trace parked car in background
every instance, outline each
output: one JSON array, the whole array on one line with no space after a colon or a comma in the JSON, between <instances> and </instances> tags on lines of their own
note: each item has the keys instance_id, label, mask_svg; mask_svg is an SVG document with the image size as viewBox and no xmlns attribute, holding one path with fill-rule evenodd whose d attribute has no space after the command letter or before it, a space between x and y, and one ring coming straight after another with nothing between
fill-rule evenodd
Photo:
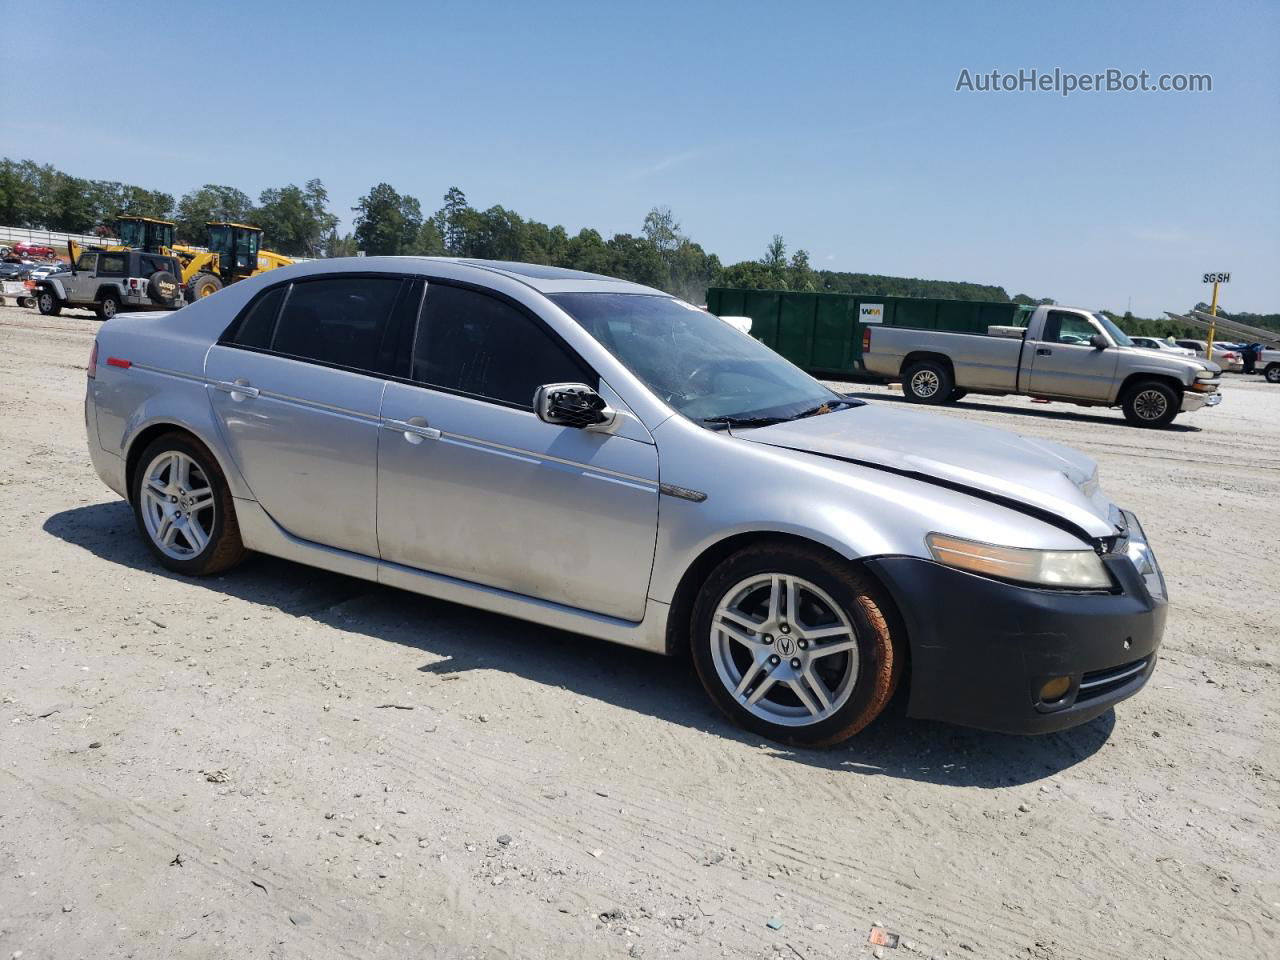
<instances>
[{"instance_id":1,"label":"parked car in background","mask_svg":"<svg viewBox=\"0 0 1280 960\"><path fill-rule=\"evenodd\" d=\"M86 418L90 457L103 481L132 504L139 534L158 563L183 575L214 575L257 551L659 653L689 655L712 701L732 719L765 736L808 746L840 742L873 721L903 682L909 714L1011 732L1046 732L1086 722L1142 688L1154 670L1167 608L1165 584L1138 520L1102 495L1094 461L1054 442L839 396L757 341L702 310L655 289L578 271L518 263L387 257L316 260L254 276L185 308L181 318L123 314L101 326L88 367Z\"/></svg>"},{"instance_id":2,"label":"parked car in background","mask_svg":"<svg viewBox=\"0 0 1280 960\"><path fill-rule=\"evenodd\" d=\"M109 320L125 307L134 310L175 310L184 305L180 281L182 267L176 257L131 250L91 250L81 253L77 262L68 272L53 274L35 281L36 305L42 315L56 315L66 306L94 309L101 319Z\"/></svg>"},{"instance_id":3,"label":"parked car in background","mask_svg":"<svg viewBox=\"0 0 1280 960\"><path fill-rule=\"evenodd\" d=\"M40 280L46 277L69 272L70 268L68 264L57 262L58 263L43 264L35 267L30 271L29 278L33 280Z\"/></svg>"},{"instance_id":4,"label":"parked car in background","mask_svg":"<svg viewBox=\"0 0 1280 960\"><path fill-rule=\"evenodd\" d=\"M1243 359L1239 352L1216 342L1213 347L1212 362L1217 364L1222 370L1237 373L1243 371L1244 366ZM1176 340L1177 345L1194 351L1197 357L1204 359L1208 345L1207 341L1184 339Z\"/></svg>"},{"instance_id":5,"label":"parked car in background","mask_svg":"<svg viewBox=\"0 0 1280 960\"><path fill-rule=\"evenodd\" d=\"M1280 384L1280 349L1264 347L1258 351L1254 369L1261 371L1268 382Z\"/></svg>"},{"instance_id":6,"label":"parked car in background","mask_svg":"<svg viewBox=\"0 0 1280 960\"><path fill-rule=\"evenodd\" d=\"M1031 313L1026 327L993 326L984 334L892 326L868 326L863 333L863 363L868 371L903 383L904 396L913 402L935 404L951 402L968 393L1019 394L1092 406L1120 406L1130 424L1149 427L1167 427L1178 413L1219 404L1220 368L1197 359L1139 348L1104 314L1076 308L1040 305Z\"/></svg>"},{"instance_id":7,"label":"parked car in background","mask_svg":"<svg viewBox=\"0 0 1280 960\"><path fill-rule=\"evenodd\" d=\"M1195 351L1172 344L1167 341L1152 337L1138 336L1129 336L1135 346L1140 348L1167 352L1176 355L1192 357L1196 356Z\"/></svg>"},{"instance_id":8,"label":"parked car in background","mask_svg":"<svg viewBox=\"0 0 1280 960\"><path fill-rule=\"evenodd\" d=\"M22 257L41 258L51 258L56 255L56 251L51 247L46 245L34 244L19 241L12 245L11 254Z\"/></svg>"}]
</instances>

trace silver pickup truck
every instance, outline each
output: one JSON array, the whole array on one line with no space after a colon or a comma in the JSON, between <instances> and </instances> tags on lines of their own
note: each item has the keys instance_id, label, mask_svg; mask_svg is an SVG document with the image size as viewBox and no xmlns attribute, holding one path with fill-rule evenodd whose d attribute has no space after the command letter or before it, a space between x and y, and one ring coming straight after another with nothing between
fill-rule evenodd
<instances>
[{"instance_id":1,"label":"silver pickup truck","mask_svg":"<svg viewBox=\"0 0 1280 960\"><path fill-rule=\"evenodd\" d=\"M1166 427L1178 413L1220 403L1220 367L1203 360L1163 354L1137 348L1125 333L1102 314L1075 308L1040 306L1030 313L1026 326L988 327L986 334L887 326L866 326L863 336L863 362L868 372L902 383L907 400L931 404L952 403L968 393L995 395L1019 394L1089 406L1121 406L1129 423L1149 427Z\"/></svg>"}]
</instances>

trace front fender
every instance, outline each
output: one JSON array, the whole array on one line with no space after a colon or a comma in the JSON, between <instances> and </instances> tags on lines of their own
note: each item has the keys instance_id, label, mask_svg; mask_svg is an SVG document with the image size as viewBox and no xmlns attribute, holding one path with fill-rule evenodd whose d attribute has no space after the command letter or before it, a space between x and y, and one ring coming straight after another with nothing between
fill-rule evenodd
<instances>
[{"instance_id":1,"label":"front fender","mask_svg":"<svg viewBox=\"0 0 1280 960\"><path fill-rule=\"evenodd\" d=\"M787 534L809 540L851 560L888 555L929 557L924 536L938 530L963 538L1044 549L1079 549L1080 541L1066 531L1028 515L963 492L889 472L711 432L675 416L655 429L662 483L707 494L703 501L664 493L659 499L658 532L650 598L670 604L685 574L707 550L729 538L743 535Z\"/></svg>"},{"instance_id":2,"label":"front fender","mask_svg":"<svg viewBox=\"0 0 1280 960\"><path fill-rule=\"evenodd\" d=\"M46 278L36 282L36 286L37 290L49 290L60 300L67 300L64 288L59 280L51 278Z\"/></svg>"}]
</instances>

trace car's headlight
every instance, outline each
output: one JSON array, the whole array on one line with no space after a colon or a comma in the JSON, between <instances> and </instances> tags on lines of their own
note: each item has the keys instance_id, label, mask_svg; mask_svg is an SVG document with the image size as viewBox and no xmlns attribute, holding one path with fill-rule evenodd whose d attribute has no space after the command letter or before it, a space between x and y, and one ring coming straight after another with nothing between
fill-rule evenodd
<instances>
[{"instance_id":1,"label":"car's headlight","mask_svg":"<svg viewBox=\"0 0 1280 960\"><path fill-rule=\"evenodd\" d=\"M989 544L931 532L925 540L935 560L945 565L971 572L1035 585L1062 588L1091 589L1110 588L1112 583L1099 555L1091 550L1038 550Z\"/></svg>"}]
</instances>

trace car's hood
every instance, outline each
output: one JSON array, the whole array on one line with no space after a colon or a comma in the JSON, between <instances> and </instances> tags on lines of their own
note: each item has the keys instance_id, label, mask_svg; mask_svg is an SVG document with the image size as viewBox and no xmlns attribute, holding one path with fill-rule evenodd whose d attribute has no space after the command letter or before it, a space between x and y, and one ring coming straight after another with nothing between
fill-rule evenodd
<instances>
[{"instance_id":1,"label":"car's hood","mask_svg":"<svg viewBox=\"0 0 1280 960\"><path fill-rule=\"evenodd\" d=\"M1055 515L1093 537L1111 536L1117 532L1114 507L1099 490L1096 462L1064 445L926 413L907 411L880 404L867 405L760 428L733 431L734 437L891 470L968 489Z\"/></svg>"},{"instance_id":2,"label":"car's hood","mask_svg":"<svg viewBox=\"0 0 1280 960\"><path fill-rule=\"evenodd\" d=\"M1221 373L1221 367L1215 362L1209 361L1199 356L1175 353L1171 350L1143 348L1134 346L1114 348L1126 352L1140 354L1144 360L1149 360L1154 357L1162 361L1170 371L1190 370L1194 373L1204 370L1208 370L1216 374Z\"/></svg>"}]
</instances>

